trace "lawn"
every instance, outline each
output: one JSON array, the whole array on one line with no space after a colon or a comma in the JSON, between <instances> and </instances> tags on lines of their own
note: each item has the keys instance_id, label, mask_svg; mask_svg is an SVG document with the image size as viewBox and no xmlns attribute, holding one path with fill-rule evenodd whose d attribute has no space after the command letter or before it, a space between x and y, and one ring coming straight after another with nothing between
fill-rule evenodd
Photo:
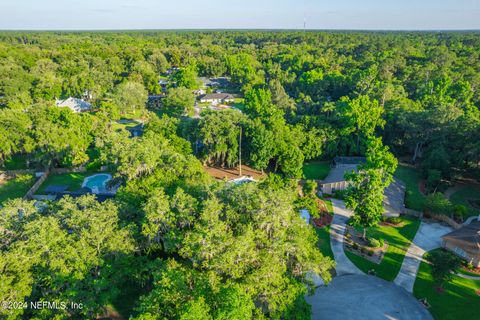
<instances>
[{"instance_id":1,"label":"lawn","mask_svg":"<svg viewBox=\"0 0 480 320\"><path fill-rule=\"evenodd\" d=\"M333 261L334 259L333 252L332 252L330 240L330 226L325 226L327 227L319 228L315 228L319 241L318 242L318 246L323 256L328 257L330 257Z\"/></svg>"},{"instance_id":2,"label":"lawn","mask_svg":"<svg viewBox=\"0 0 480 320\"><path fill-rule=\"evenodd\" d=\"M475 291L480 290L480 281L462 278L454 275L452 280L444 285L445 292L438 294L431 272L431 268L428 263L422 262L420 266L414 286L414 296L417 298L426 298L428 302L431 306L430 311L436 320L451 320L462 319L466 320L479 318L480 296L476 295Z\"/></svg>"},{"instance_id":3,"label":"lawn","mask_svg":"<svg viewBox=\"0 0 480 320\"><path fill-rule=\"evenodd\" d=\"M405 203L406 207L415 210L419 211L423 211L424 205L425 196L420 192L419 187L419 183L421 179L420 174L416 169L410 167L399 165L395 173L395 177L403 181L406 185L406 196Z\"/></svg>"},{"instance_id":4,"label":"lawn","mask_svg":"<svg viewBox=\"0 0 480 320\"><path fill-rule=\"evenodd\" d=\"M329 161L311 161L313 162L306 163L303 168L303 173L306 179L318 180L322 180L325 179L330 171L330 166L331 162Z\"/></svg>"},{"instance_id":5,"label":"lawn","mask_svg":"<svg viewBox=\"0 0 480 320\"><path fill-rule=\"evenodd\" d=\"M373 268L376 272L376 275L386 280L391 281L397 276L403 262L406 251L410 245L420 225L420 220L408 217L402 217L403 223L405 224L399 227L387 226L380 226L367 229L367 236L376 238L377 239L381 238L388 242L389 246L380 264L376 264L365 259L347 250L345 252L348 258L360 269L366 273Z\"/></svg>"},{"instance_id":6,"label":"lawn","mask_svg":"<svg viewBox=\"0 0 480 320\"><path fill-rule=\"evenodd\" d=\"M37 194L41 194L50 185L68 185L68 191L75 191L81 188L84 178L93 174L91 173L68 173L66 174L51 174L41 186L37 192Z\"/></svg>"},{"instance_id":7,"label":"lawn","mask_svg":"<svg viewBox=\"0 0 480 320\"><path fill-rule=\"evenodd\" d=\"M329 257L333 260L334 260L333 252L332 252L330 240L330 226L325 226L327 227L319 228L314 227L319 240L318 242L318 246L320 250L324 256ZM322 199L326 205L329 212L333 215L333 209L332 204L330 200Z\"/></svg>"},{"instance_id":8,"label":"lawn","mask_svg":"<svg viewBox=\"0 0 480 320\"><path fill-rule=\"evenodd\" d=\"M480 214L480 210L473 207L467 200L477 200L480 204L480 188L473 186L465 186L450 196L450 201L454 204L458 204L466 206L469 209L467 214L464 218L471 216Z\"/></svg>"},{"instance_id":9,"label":"lawn","mask_svg":"<svg viewBox=\"0 0 480 320\"><path fill-rule=\"evenodd\" d=\"M33 175L26 174L24 175L17 175L16 178L8 180L4 182L0 182L0 205L7 200L17 198L23 197L31 187L34 183L35 180Z\"/></svg>"},{"instance_id":10,"label":"lawn","mask_svg":"<svg viewBox=\"0 0 480 320\"><path fill-rule=\"evenodd\" d=\"M20 154L16 154L5 160L3 167L4 170L16 170L27 169L27 165L26 161L27 159L25 155Z\"/></svg>"}]
</instances>

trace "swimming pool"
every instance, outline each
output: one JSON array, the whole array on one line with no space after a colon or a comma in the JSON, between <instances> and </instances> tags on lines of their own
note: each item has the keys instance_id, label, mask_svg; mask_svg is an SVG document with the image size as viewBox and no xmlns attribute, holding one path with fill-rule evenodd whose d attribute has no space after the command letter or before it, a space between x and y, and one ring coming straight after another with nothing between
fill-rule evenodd
<instances>
[{"instance_id":1,"label":"swimming pool","mask_svg":"<svg viewBox=\"0 0 480 320\"><path fill-rule=\"evenodd\" d=\"M85 178L83 182L82 187L86 187L92 190L92 193L96 194L103 193L108 193L112 191L107 188L107 184L112 178L113 177L109 174L97 174Z\"/></svg>"}]
</instances>

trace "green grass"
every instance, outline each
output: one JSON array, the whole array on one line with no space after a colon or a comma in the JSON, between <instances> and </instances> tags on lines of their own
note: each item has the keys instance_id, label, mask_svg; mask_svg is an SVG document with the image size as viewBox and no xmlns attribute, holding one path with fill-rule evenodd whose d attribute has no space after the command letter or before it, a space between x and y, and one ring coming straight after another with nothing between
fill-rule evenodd
<instances>
[{"instance_id":1,"label":"green grass","mask_svg":"<svg viewBox=\"0 0 480 320\"><path fill-rule=\"evenodd\" d=\"M410 167L404 166L399 165L395 173L395 177L403 181L406 185L406 196L405 203L406 207L415 210L419 211L423 211L424 207L425 196L420 192L419 187L419 183L421 179L420 173L415 169Z\"/></svg>"},{"instance_id":2,"label":"green grass","mask_svg":"<svg viewBox=\"0 0 480 320\"><path fill-rule=\"evenodd\" d=\"M16 170L27 169L26 159L26 155L18 154L16 154L5 160L3 167L4 170Z\"/></svg>"},{"instance_id":3,"label":"green grass","mask_svg":"<svg viewBox=\"0 0 480 320\"><path fill-rule=\"evenodd\" d=\"M68 187L67 191L75 191L81 188L84 178L93 174L91 173L69 173L65 174L51 174L43 184L42 184L36 194L41 194L50 185L67 185Z\"/></svg>"},{"instance_id":4,"label":"green grass","mask_svg":"<svg viewBox=\"0 0 480 320\"><path fill-rule=\"evenodd\" d=\"M315 228L318 238L318 246L321 252L325 257L329 257L333 260L334 260L333 251L332 253L330 238L330 228L331 227L328 226L321 228Z\"/></svg>"},{"instance_id":5,"label":"green grass","mask_svg":"<svg viewBox=\"0 0 480 320\"><path fill-rule=\"evenodd\" d=\"M480 202L480 188L473 186L465 186L455 193L450 196L450 200L453 204L457 204L467 206L468 210L467 216L464 216L464 218L471 216L480 214L480 210L472 207L468 200L476 200Z\"/></svg>"},{"instance_id":6,"label":"green grass","mask_svg":"<svg viewBox=\"0 0 480 320\"><path fill-rule=\"evenodd\" d=\"M420 220L408 217L403 217L404 224L400 227L382 226L375 227L367 229L367 236L376 238L377 239L381 238L388 242L389 246L380 264L376 264L365 259L349 251L345 251L348 258L360 269L366 273L373 268L376 272L376 275L386 280L391 281L397 276L403 262L406 251L410 245L420 225Z\"/></svg>"},{"instance_id":7,"label":"green grass","mask_svg":"<svg viewBox=\"0 0 480 320\"><path fill-rule=\"evenodd\" d=\"M303 173L306 179L318 180L322 180L325 179L330 171L330 161L311 161L313 162L306 163L303 168Z\"/></svg>"},{"instance_id":8,"label":"green grass","mask_svg":"<svg viewBox=\"0 0 480 320\"><path fill-rule=\"evenodd\" d=\"M436 320L454 320L461 319L463 320L478 319L479 316L480 296L476 295L475 291L480 289L480 281L462 278L458 276L453 276L453 279L443 286L445 290L443 293L438 293L436 289L437 286L434 281L431 272L431 267L427 262L422 262L420 266L414 286L413 293L416 298L426 298L428 302L431 306L430 311Z\"/></svg>"},{"instance_id":9,"label":"green grass","mask_svg":"<svg viewBox=\"0 0 480 320\"><path fill-rule=\"evenodd\" d=\"M10 199L19 198L24 196L34 183L34 176L29 174L23 175L17 175L16 178L8 180L0 185L0 204L1 204Z\"/></svg>"}]
</instances>

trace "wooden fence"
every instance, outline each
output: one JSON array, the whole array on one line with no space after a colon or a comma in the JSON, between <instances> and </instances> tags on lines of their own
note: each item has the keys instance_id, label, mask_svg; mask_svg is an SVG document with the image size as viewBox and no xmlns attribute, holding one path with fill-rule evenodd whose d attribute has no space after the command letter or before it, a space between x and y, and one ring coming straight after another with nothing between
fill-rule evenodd
<instances>
[{"instance_id":1,"label":"wooden fence","mask_svg":"<svg viewBox=\"0 0 480 320\"><path fill-rule=\"evenodd\" d=\"M44 181L47 179L50 173L49 169L48 171L47 169L43 174L34 184L25 195L24 198L24 199L29 200L31 200L36 192Z\"/></svg>"}]
</instances>

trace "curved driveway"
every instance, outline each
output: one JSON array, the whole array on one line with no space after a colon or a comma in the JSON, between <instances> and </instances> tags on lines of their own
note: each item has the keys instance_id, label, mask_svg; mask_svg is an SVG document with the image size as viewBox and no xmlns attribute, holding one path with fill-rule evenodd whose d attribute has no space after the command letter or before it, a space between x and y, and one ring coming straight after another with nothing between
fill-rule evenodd
<instances>
[{"instance_id":1,"label":"curved driveway","mask_svg":"<svg viewBox=\"0 0 480 320\"><path fill-rule=\"evenodd\" d=\"M334 216L331 225L330 233L331 239L331 246L335 260L336 264L336 272L338 276L352 274L364 275L364 273L353 264L348 258L345 254L343 246L344 242L344 235L345 231L346 223L349 218L353 213L349 210L345 208L345 205L343 201L331 198L331 201L333 206Z\"/></svg>"},{"instance_id":2,"label":"curved driveway","mask_svg":"<svg viewBox=\"0 0 480 320\"><path fill-rule=\"evenodd\" d=\"M419 229L406 253L402 266L397 276L394 280L394 283L402 287L409 292L413 292L413 288L416 277L422 258L425 253L441 246L441 237L453 229L439 223L428 223L422 222Z\"/></svg>"},{"instance_id":3,"label":"curved driveway","mask_svg":"<svg viewBox=\"0 0 480 320\"><path fill-rule=\"evenodd\" d=\"M410 294L393 283L373 276L361 275L344 275L346 276L335 277L329 285L317 288L314 295L310 296L306 296L306 300L312 307L312 320L345 320L349 319L362 320L418 320L432 320L432 317L425 307Z\"/></svg>"}]
</instances>

